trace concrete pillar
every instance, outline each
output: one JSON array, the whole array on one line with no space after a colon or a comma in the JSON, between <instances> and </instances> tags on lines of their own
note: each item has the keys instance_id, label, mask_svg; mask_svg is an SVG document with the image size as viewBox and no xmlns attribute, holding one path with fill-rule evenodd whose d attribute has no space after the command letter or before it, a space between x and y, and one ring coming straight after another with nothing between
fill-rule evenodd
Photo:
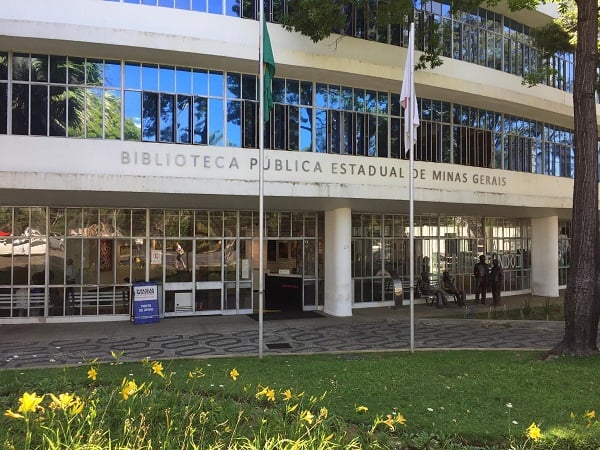
<instances>
[{"instance_id":1,"label":"concrete pillar","mask_svg":"<svg viewBox=\"0 0 600 450\"><path fill-rule=\"evenodd\" d=\"M352 287L351 264L351 208L340 208L325 212L325 291L324 312L331 315L341 317L352 315Z\"/></svg>"},{"instance_id":2,"label":"concrete pillar","mask_svg":"<svg viewBox=\"0 0 600 450\"><path fill-rule=\"evenodd\" d=\"M532 228L531 257L532 269L531 284L532 294L540 296L559 297L558 260L558 216L551 216L542 218L535 218L531 220Z\"/></svg>"}]
</instances>

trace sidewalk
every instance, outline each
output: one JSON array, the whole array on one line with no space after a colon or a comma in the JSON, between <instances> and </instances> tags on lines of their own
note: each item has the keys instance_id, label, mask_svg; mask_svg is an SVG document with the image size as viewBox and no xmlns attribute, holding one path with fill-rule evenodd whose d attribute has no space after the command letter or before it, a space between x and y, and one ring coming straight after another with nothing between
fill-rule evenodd
<instances>
[{"instance_id":1,"label":"sidewalk","mask_svg":"<svg viewBox=\"0 0 600 450\"><path fill-rule=\"evenodd\" d=\"M55 367L78 364L95 359L106 362L112 360L111 351L123 352L123 361L140 361L147 357L153 359L195 358L225 356L258 356L259 323L245 315L232 316L200 316L162 319L159 323L136 325L126 321L89 323L4 325L0 326L0 369L28 367ZM410 306L404 306L397 309L388 307L355 309L351 317L334 317L323 314L320 318L263 321L263 356L284 354L411 350L410 323ZM441 309L419 304L414 306L414 349L524 349L547 350L560 341L564 332L564 322L518 320L516 321L464 319L464 310L453 304ZM545 299L528 296L503 298L506 308L522 308L527 297L531 304L544 303ZM478 305L478 310L491 307Z\"/></svg>"}]
</instances>

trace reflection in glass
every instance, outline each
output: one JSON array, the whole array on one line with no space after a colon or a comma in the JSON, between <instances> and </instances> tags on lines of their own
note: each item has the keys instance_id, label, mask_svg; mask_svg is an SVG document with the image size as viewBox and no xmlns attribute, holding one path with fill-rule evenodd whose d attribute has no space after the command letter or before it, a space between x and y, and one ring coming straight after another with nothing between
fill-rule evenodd
<instances>
[{"instance_id":1,"label":"reflection in glass","mask_svg":"<svg viewBox=\"0 0 600 450\"><path fill-rule=\"evenodd\" d=\"M209 127L208 134L209 140L208 145L223 146L224 144L223 136L224 130L223 122L224 118L223 104L223 100L219 98L211 98L209 101Z\"/></svg>"},{"instance_id":2,"label":"reflection in glass","mask_svg":"<svg viewBox=\"0 0 600 450\"><path fill-rule=\"evenodd\" d=\"M141 127L142 123L141 116L141 111L142 97L141 92L133 91L125 91L124 111L125 115L124 128L124 140L141 140L142 132Z\"/></svg>"},{"instance_id":3,"label":"reflection in glass","mask_svg":"<svg viewBox=\"0 0 600 450\"><path fill-rule=\"evenodd\" d=\"M142 102L142 112L143 116L142 123L142 141L156 142L157 138L157 125L158 103L158 94L148 92L144 92Z\"/></svg>"},{"instance_id":4,"label":"reflection in glass","mask_svg":"<svg viewBox=\"0 0 600 450\"><path fill-rule=\"evenodd\" d=\"M171 94L160 94L160 142L174 142L174 102L175 96Z\"/></svg>"},{"instance_id":5,"label":"reflection in glass","mask_svg":"<svg viewBox=\"0 0 600 450\"><path fill-rule=\"evenodd\" d=\"M205 281L222 281L221 267L222 259L222 249L221 240L196 240L196 281L200 282Z\"/></svg>"},{"instance_id":6,"label":"reflection in glass","mask_svg":"<svg viewBox=\"0 0 600 450\"><path fill-rule=\"evenodd\" d=\"M237 101L227 101L227 146L234 147L241 147L241 102Z\"/></svg>"},{"instance_id":7,"label":"reflection in glass","mask_svg":"<svg viewBox=\"0 0 600 450\"><path fill-rule=\"evenodd\" d=\"M31 88L31 114L30 135L39 135L46 136L48 133L47 129L48 121L48 86L32 85Z\"/></svg>"},{"instance_id":8,"label":"reflection in glass","mask_svg":"<svg viewBox=\"0 0 600 450\"><path fill-rule=\"evenodd\" d=\"M191 143L190 122L190 107L191 97L187 96L177 95L177 142L184 143Z\"/></svg>"},{"instance_id":9,"label":"reflection in glass","mask_svg":"<svg viewBox=\"0 0 600 450\"><path fill-rule=\"evenodd\" d=\"M207 129L207 99L200 97L194 97L194 109L193 113L194 133L194 144L208 144Z\"/></svg>"}]
</instances>

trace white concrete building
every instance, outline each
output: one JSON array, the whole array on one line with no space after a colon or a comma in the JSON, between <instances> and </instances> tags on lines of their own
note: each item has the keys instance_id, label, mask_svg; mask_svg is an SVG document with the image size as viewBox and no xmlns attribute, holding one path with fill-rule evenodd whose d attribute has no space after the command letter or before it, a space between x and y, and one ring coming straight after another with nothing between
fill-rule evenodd
<instances>
[{"instance_id":1,"label":"white concrete building","mask_svg":"<svg viewBox=\"0 0 600 450\"><path fill-rule=\"evenodd\" d=\"M156 0L25 0L3 4L0 19L0 323L130 319L132 282L158 282L160 316L249 313L258 308L258 26L255 2ZM445 3L428 2L415 14L418 24L433 17L450 30L443 66L414 73L421 117L415 156L415 243L417 272L424 266L434 279L447 269L471 299L474 293L472 270L480 254L501 260L505 275L503 295L528 292L556 297L567 273L573 179L573 55L557 55L553 62L563 77L529 89L521 84L521 74L540 62L528 29L550 19L546 11L509 14L501 9L450 17ZM353 18L341 39L335 34L317 44L274 23L268 24L277 70L273 86L275 106L265 130L265 227L266 309L322 310L337 316L351 315L353 308L392 305L391 278L408 281L408 163L401 141L402 113L398 102L406 56L404 27L374 28ZM75 272L71 281L67 267L71 258ZM269 22L278 13L269 9Z\"/></svg>"}]
</instances>

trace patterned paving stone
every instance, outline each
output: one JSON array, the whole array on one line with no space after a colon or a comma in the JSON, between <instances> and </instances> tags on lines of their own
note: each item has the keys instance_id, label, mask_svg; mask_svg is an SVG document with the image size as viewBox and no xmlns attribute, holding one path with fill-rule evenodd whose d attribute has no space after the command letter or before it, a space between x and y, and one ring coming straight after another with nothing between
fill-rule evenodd
<instances>
[{"instance_id":1,"label":"patterned paving stone","mask_svg":"<svg viewBox=\"0 0 600 450\"><path fill-rule=\"evenodd\" d=\"M84 327L67 324L39 325L0 326L0 369L31 367L55 367L80 364L94 359L105 362L112 360L111 351L122 352L123 361L140 361L146 357L158 359L181 358L199 358L223 355L258 355L258 323L246 317L213 317L209 320L195 319L169 319L145 328L143 324L131 327L121 323L90 324ZM325 317L317 320L273 321L263 328L264 355L277 354L379 351L408 350L410 346L410 329L407 317L391 318L386 314L365 319ZM458 319L427 319L417 319L414 324L414 342L416 350L429 348L444 349L475 349L494 348L546 350L559 341L564 333L564 323L525 321L490 321ZM276 344L270 349L266 344Z\"/></svg>"}]
</instances>

